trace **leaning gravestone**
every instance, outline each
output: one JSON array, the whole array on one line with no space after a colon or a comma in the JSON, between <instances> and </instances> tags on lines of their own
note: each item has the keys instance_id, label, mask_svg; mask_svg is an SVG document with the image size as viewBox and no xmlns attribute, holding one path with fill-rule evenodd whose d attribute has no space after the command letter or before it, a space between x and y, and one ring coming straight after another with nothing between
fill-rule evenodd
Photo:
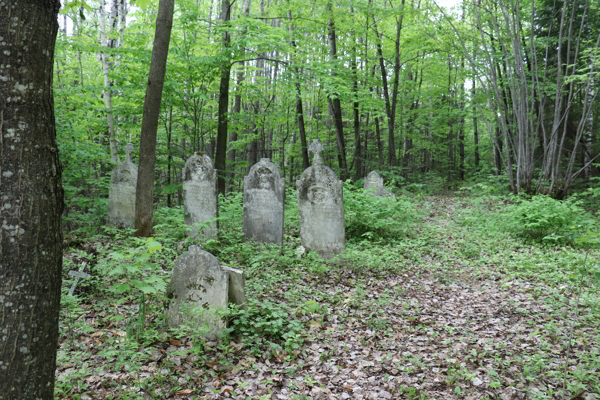
<instances>
[{"instance_id":1,"label":"leaning gravestone","mask_svg":"<svg viewBox=\"0 0 600 400\"><path fill-rule=\"evenodd\" d=\"M270 243L281 245L283 241L284 203L284 179L280 177L279 169L267 158L262 158L259 162L252 166L248 175L244 179L244 230L245 240Z\"/></svg>"},{"instance_id":2,"label":"leaning gravestone","mask_svg":"<svg viewBox=\"0 0 600 400\"><path fill-rule=\"evenodd\" d=\"M111 181L111 185L109 189L108 212L107 224L115 226L129 228L134 226L137 177L138 171L137 166L131 161L131 154L133 150L133 145L129 142L125 148L126 155L125 160L115 167L112 172Z\"/></svg>"},{"instance_id":3,"label":"leaning gravestone","mask_svg":"<svg viewBox=\"0 0 600 400\"><path fill-rule=\"evenodd\" d=\"M217 204L216 183L217 175L210 157L201 153L197 153L189 157L182 171L184 182L183 188L184 196L184 210L185 214L184 221L186 225L191 225L191 229L186 231L186 235L191 236L199 235L198 228L192 225L198 223L203 223L217 217ZM216 222L213 221L210 227L204 228L203 235L206 238L212 238L217 236L217 231Z\"/></svg>"},{"instance_id":4,"label":"leaning gravestone","mask_svg":"<svg viewBox=\"0 0 600 400\"><path fill-rule=\"evenodd\" d=\"M177 327L183 324L195 327L199 326L208 338L216 338L226 325L216 311L227 308L229 293L229 273L221 267L218 260L211 254L205 251L199 246L192 245L185 253L176 260L172 273L172 279L167 288L167 296L169 300L166 312L168 327Z\"/></svg>"},{"instance_id":5,"label":"leaning gravestone","mask_svg":"<svg viewBox=\"0 0 600 400\"><path fill-rule=\"evenodd\" d=\"M384 186L383 178L375 171L371 171L368 175L364 180L364 191L370 195L370 196L391 197L395 198L395 195Z\"/></svg>"},{"instance_id":6,"label":"leaning gravestone","mask_svg":"<svg viewBox=\"0 0 600 400\"><path fill-rule=\"evenodd\" d=\"M298 207L300 212L300 225L301 245L305 247L307 251L314 251L324 258L331 258L336 254L343 253L345 235L344 224L343 184L331 169L323 164L320 153L324 149L319 140L313 140L308 150L314 154L312 166L306 169L296 182Z\"/></svg>"}]
</instances>

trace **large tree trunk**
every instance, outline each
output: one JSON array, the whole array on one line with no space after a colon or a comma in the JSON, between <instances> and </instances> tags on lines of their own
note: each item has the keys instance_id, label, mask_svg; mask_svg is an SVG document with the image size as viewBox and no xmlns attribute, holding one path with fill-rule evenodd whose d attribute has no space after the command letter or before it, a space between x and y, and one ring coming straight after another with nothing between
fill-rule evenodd
<instances>
[{"instance_id":1,"label":"large tree trunk","mask_svg":"<svg viewBox=\"0 0 600 400\"><path fill-rule=\"evenodd\" d=\"M228 130L228 113L229 91L231 64L227 59L221 66L220 81L218 114L217 131L217 145L215 159L215 167L218 173L217 186L218 193L225 194L225 185L226 153ZM222 0L221 7L221 16L222 24L227 24L230 20L231 5L229 0ZM223 32L222 44L224 50L230 48L230 40L229 31L225 29Z\"/></svg>"},{"instance_id":2,"label":"large tree trunk","mask_svg":"<svg viewBox=\"0 0 600 400\"><path fill-rule=\"evenodd\" d=\"M152 58L149 73L147 90L145 98L140 141L140 163L136 191L136 236L147 237L152 236L153 213L153 182L156 159L157 128L162 94L173 18L174 0L160 0L157 18L155 35L152 52Z\"/></svg>"},{"instance_id":3,"label":"large tree trunk","mask_svg":"<svg viewBox=\"0 0 600 400\"><path fill-rule=\"evenodd\" d=\"M56 361L62 268L62 239L61 217L63 206L63 192L61 184L61 169L57 148L52 89L54 46L58 29L57 14L60 7L60 1L11 0L0 2L0 52L2 59L0 63L0 170L0 186L3 199L0 216L3 226L0 232L0 375L0 398L13 399L52 399Z\"/></svg>"}]
</instances>

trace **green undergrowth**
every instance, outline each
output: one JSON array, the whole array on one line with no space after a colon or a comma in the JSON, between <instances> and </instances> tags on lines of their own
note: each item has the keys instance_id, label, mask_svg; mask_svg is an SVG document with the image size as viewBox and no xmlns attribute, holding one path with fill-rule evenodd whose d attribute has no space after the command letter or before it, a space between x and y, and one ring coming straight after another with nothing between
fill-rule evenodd
<instances>
[{"instance_id":1,"label":"green undergrowth","mask_svg":"<svg viewBox=\"0 0 600 400\"><path fill-rule=\"evenodd\" d=\"M104 372L131 374L135 387L165 391L165 396L173 395L182 387L176 378L179 366L163 362L161 373L142 379L140 374L164 348L176 346L193 367L207 372L228 370L246 357L280 363L292 369L306 356L307 345L315 339L315 327L352 319L347 310L361 310L366 328L389 337L394 328L384 310L399 292L386 285L389 280L414 279L414 290L422 290L419 280L432 280L443 287L465 281L474 287L492 282L501 289L519 289L532 299L548 305L548 325L539 337L547 341L560 341L563 354L567 354L569 341L597 340L599 321L598 289L600 254L597 241L598 220L575 200L559 203L542 198L516 198L484 187L452 197L399 196L395 199L366 197L361 189L345 182L346 252L328 261L310 253L299 256L300 234L295 190L286 190L283 247L243 242L243 196L238 193L219 198L219 239L198 240L185 237L182 208L159 208L155 213L154 238L133 238L132 231L100 226L94 235L72 247L65 258L61 319L61 340L58 363L60 368L71 368L70 373L57 379L56 398L72 398L93 392L88 383L93 359ZM193 326L169 331L164 321L165 292L175 260L192 244L200 244L226 265L244 270L247 302L244 307L232 305L221 314L229 326L216 344L206 340ZM580 364L576 370L563 371L571 397L579 393L581 385L598 388L599 383L593 372L600 366L592 351L575 355ZM557 371L538 367L552 361L553 353L541 349L534 358L514 355L508 360L532 381L559 378L549 376ZM78 282L74 295L66 295L73 278L66 273L81 268L92 276ZM454 385L471 379L464 366L457 366L454 374L446 380ZM117 386L108 388L116 398L126 398L126 388ZM571 334L555 321L567 320L574 327ZM580 302L576 312L572 297L575 292ZM373 287L386 287L373 296ZM411 319L410 308L406 308L406 318ZM341 289L323 292L322 287ZM331 356L323 352L323 363ZM465 393L455 393L457 399Z\"/></svg>"}]
</instances>

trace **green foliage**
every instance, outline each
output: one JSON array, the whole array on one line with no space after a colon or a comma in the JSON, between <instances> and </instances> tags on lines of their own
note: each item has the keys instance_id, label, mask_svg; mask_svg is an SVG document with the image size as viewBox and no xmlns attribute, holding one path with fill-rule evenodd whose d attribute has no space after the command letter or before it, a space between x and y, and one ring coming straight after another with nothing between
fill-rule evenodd
<instances>
[{"instance_id":1,"label":"green foliage","mask_svg":"<svg viewBox=\"0 0 600 400\"><path fill-rule=\"evenodd\" d=\"M147 301L162 298L166 289L166 275L161 271L159 259L160 253L163 248L161 244L152 238L145 239L133 238L134 242L139 246L117 251L112 251L95 267L100 276L105 276L114 282L107 290L122 299L130 297L138 302L138 315L129 322L128 333L139 341L144 333Z\"/></svg>"},{"instance_id":2,"label":"green foliage","mask_svg":"<svg viewBox=\"0 0 600 400\"><path fill-rule=\"evenodd\" d=\"M537 195L529 199L515 198L515 204L511 206L509 215L511 228L519 235L528 239L539 242L544 241L550 243L564 243L571 242L583 232L587 231L594 222L579 205L579 201L571 199L560 201L544 195Z\"/></svg>"},{"instance_id":3,"label":"green foliage","mask_svg":"<svg viewBox=\"0 0 600 400\"><path fill-rule=\"evenodd\" d=\"M407 232L409 223L413 223L419 214L415 206L407 197L393 198L389 197L367 196L362 188L358 188L347 180L344 184L344 206L346 233L346 240L359 240L366 238L374 240L387 239L397 239Z\"/></svg>"},{"instance_id":4,"label":"green foliage","mask_svg":"<svg viewBox=\"0 0 600 400\"><path fill-rule=\"evenodd\" d=\"M288 353L297 352L302 346L304 342L304 333L305 329L302 323L296 319L290 318L290 310L285 304L275 303L268 300L249 299L245 309L237 306L232 306L229 316L231 321L230 328L231 335L241 340L257 352L260 352L261 348L260 344L265 341L283 343L283 349Z\"/></svg>"}]
</instances>

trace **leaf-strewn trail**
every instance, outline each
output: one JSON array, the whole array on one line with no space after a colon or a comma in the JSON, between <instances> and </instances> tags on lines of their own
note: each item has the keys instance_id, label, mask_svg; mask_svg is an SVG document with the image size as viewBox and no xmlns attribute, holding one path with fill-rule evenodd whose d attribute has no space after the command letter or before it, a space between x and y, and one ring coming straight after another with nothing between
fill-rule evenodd
<instances>
[{"instance_id":1,"label":"leaf-strewn trail","mask_svg":"<svg viewBox=\"0 0 600 400\"><path fill-rule=\"evenodd\" d=\"M585 279L568 279L560 272L565 259L580 262L585 255L566 248L538 248L495 232L493 216L501 218L503 202L473 203L459 197L436 197L423 202L420 209L425 218L404 238L391 244L359 242L349 246L346 256L320 269L307 262L290 268L263 255L247 266L248 297L279 306L285 320L296 320L304 330L281 340L258 339L254 344L234 335L229 341L205 342L192 335L158 333L145 347L134 346L122 321L107 322L107 310L99 309L91 297L81 303L80 318L63 319L57 382L65 390L62 398L225 399L500 399L559 398L563 386L569 391L566 398L599 399L598 288ZM120 315L139 315L136 304L125 302L116 306ZM159 321L160 309L147 310L147 323ZM289 260L296 259L291 248Z\"/></svg>"}]
</instances>

